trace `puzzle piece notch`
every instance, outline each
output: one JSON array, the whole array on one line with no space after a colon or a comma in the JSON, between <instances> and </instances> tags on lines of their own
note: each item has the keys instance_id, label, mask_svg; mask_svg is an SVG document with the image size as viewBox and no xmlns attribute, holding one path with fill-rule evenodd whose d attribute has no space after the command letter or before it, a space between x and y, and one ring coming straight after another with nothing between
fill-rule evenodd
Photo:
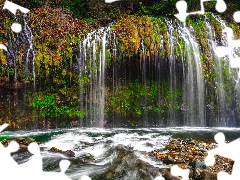
<instances>
[{"instance_id":1,"label":"puzzle piece notch","mask_svg":"<svg viewBox=\"0 0 240 180\"><path fill-rule=\"evenodd\" d=\"M19 149L19 145L17 142L13 141L9 143L8 147L4 147L0 142L0 173L0 179L6 179L7 176L9 180L10 179L16 179L18 178L18 174L21 172L20 169L20 168L16 161L11 157L11 153L14 152L15 152ZM0 132L1 132L9 125L5 123L6 124L1 125L0 128ZM12 169L16 170L15 171L15 173L12 173ZM1 163L3 162L9 162L7 163Z\"/></svg>"},{"instance_id":2,"label":"puzzle piece notch","mask_svg":"<svg viewBox=\"0 0 240 180\"><path fill-rule=\"evenodd\" d=\"M23 164L21 168L22 176L26 176L27 173L28 175L30 171L31 173L31 175L37 177L37 179L42 180L42 179L49 180L55 179L62 180L72 180L67 176L65 175L65 171L67 170L70 165L70 163L68 160L64 160L60 161L59 166L61 170L60 172L43 172L42 167L42 157L40 152L40 148L36 142L31 142L28 147L28 151L33 155L30 160L29 160L24 164ZM25 177L28 179L33 179L33 177L29 176L30 177Z\"/></svg>"},{"instance_id":3,"label":"puzzle piece notch","mask_svg":"<svg viewBox=\"0 0 240 180\"><path fill-rule=\"evenodd\" d=\"M239 171L240 167L240 155L239 151L240 147L240 140L239 138L229 143L225 143L225 137L223 133L217 133L214 137L216 142L218 143L218 147L214 149L208 151L208 154L206 158L205 159L205 164L208 166L213 166L215 161L215 160L214 156L217 155L224 156L222 157L228 158L234 161L234 164L232 170L232 174L230 175L227 173L223 172L219 172L217 177L218 179L219 180L223 180L227 179L230 180L234 180L239 179L240 173Z\"/></svg>"},{"instance_id":4,"label":"puzzle piece notch","mask_svg":"<svg viewBox=\"0 0 240 180\"><path fill-rule=\"evenodd\" d=\"M1 132L6 128L9 126L7 125L9 124L5 123L4 124L0 126L0 132Z\"/></svg>"},{"instance_id":5,"label":"puzzle piece notch","mask_svg":"<svg viewBox=\"0 0 240 180\"><path fill-rule=\"evenodd\" d=\"M4 3L3 9L7 9L12 13L15 15L16 15L17 10L19 10L23 13L28 13L30 10L21 6L18 5L7 0L6 0L5 5ZM22 31L22 27L20 23L15 22L15 24L14 22L11 26L12 31L16 33L20 33ZM0 49L2 49L6 51L7 51L7 47L3 44L0 44Z\"/></svg>"},{"instance_id":6,"label":"puzzle piece notch","mask_svg":"<svg viewBox=\"0 0 240 180\"><path fill-rule=\"evenodd\" d=\"M157 176L154 180L165 180L165 178L161 176Z\"/></svg>"},{"instance_id":7,"label":"puzzle piece notch","mask_svg":"<svg viewBox=\"0 0 240 180\"><path fill-rule=\"evenodd\" d=\"M85 176L82 176L80 180L90 180L92 179L88 176L84 175Z\"/></svg>"},{"instance_id":8,"label":"puzzle piece notch","mask_svg":"<svg viewBox=\"0 0 240 180\"><path fill-rule=\"evenodd\" d=\"M66 174L65 176L65 171L66 171L70 164L71 163L67 160L62 160L59 162L59 166L61 171L59 172L44 172L40 173L39 179L52 180L52 179L63 180L71 180Z\"/></svg>"},{"instance_id":9,"label":"puzzle piece notch","mask_svg":"<svg viewBox=\"0 0 240 180\"><path fill-rule=\"evenodd\" d=\"M218 12L222 13L226 11L227 7L225 2L223 1L225 0L217 0L216 6L215 7Z\"/></svg>"},{"instance_id":10,"label":"puzzle piece notch","mask_svg":"<svg viewBox=\"0 0 240 180\"><path fill-rule=\"evenodd\" d=\"M6 0L5 5L4 3L3 9L7 9L12 13L15 15L16 15L17 10L20 10L21 12L27 14L25 13L29 13L30 10L21 6L18 5L7 0ZM21 24L17 23L13 23L11 27L12 31L16 33L20 33L22 31L22 27Z\"/></svg>"},{"instance_id":11,"label":"puzzle piece notch","mask_svg":"<svg viewBox=\"0 0 240 180\"><path fill-rule=\"evenodd\" d=\"M212 1L210 0L201 0L200 2L201 10L199 11L187 13L187 5L186 1L182 0L181 0L176 3L176 7L179 13L174 15L176 16L175 17L179 19L181 22L185 23L186 21L187 16L197 14L201 14L202 16L205 12L205 11L204 7L203 2ZM226 2L225 4L224 0L217 0L216 6L215 7L217 11L222 13L223 12L227 9Z\"/></svg>"},{"instance_id":12,"label":"puzzle piece notch","mask_svg":"<svg viewBox=\"0 0 240 180\"><path fill-rule=\"evenodd\" d=\"M15 160L11 157L11 152L15 152L19 149L19 145L17 142L13 141L9 143L9 145L5 148L0 142L0 161L0 179L6 179L13 180L18 179L33 180L31 179L40 180L50 180L54 179L63 180L71 180L65 173L66 171L70 165L70 161L66 160L64 160L60 161L59 166L61 170L60 172L43 172L42 167L42 157L40 152L40 148L36 142L33 142L28 145L28 151L33 155L30 160L29 160L21 166L19 166ZM0 132L1 132L7 127L9 126L6 123L0 126ZM82 176L81 180L91 180L91 178L87 176Z\"/></svg>"},{"instance_id":13,"label":"puzzle piece notch","mask_svg":"<svg viewBox=\"0 0 240 180\"><path fill-rule=\"evenodd\" d=\"M16 15L17 10L19 10L23 13L28 13L30 10L21 6L18 5L7 0L6 1L4 5L3 9L8 9L9 11L15 15Z\"/></svg>"},{"instance_id":14,"label":"puzzle piece notch","mask_svg":"<svg viewBox=\"0 0 240 180\"><path fill-rule=\"evenodd\" d=\"M33 142L28 145L28 151L32 154L34 155L32 156L31 157L26 163L22 164L21 169L22 167L22 172L25 172L26 173L30 171L30 172L35 173L41 173L42 171L42 157L40 153L40 148L36 142Z\"/></svg>"},{"instance_id":15,"label":"puzzle piece notch","mask_svg":"<svg viewBox=\"0 0 240 180\"><path fill-rule=\"evenodd\" d=\"M174 176L181 176L182 178L182 180L188 180L190 171L189 169L183 169L181 168L177 165L173 165L171 168L171 174Z\"/></svg>"},{"instance_id":16,"label":"puzzle piece notch","mask_svg":"<svg viewBox=\"0 0 240 180\"><path fill-rule=\"evenodd\" d=\"M227 47L223 46L220 46L216 47L215 52L218 57L223 57L227 55L228 55L230 62L232 68L235 68L240 67L240 63L239 58L235 58L233 54L234 54L233 49L237 47L240 47L240 40L234 40L234 36L233 31L230 27L225 27L225 29L221 32L226 33L227 37L227 42L228 46Z\"/></svg>"},{"instance_id":17,"label":"puzzle piece notch","mask_svg":"<svg viewBox=\"0 0 240 180\"><path fill-rule=\"evenodd\" d=\"M240 11L236 11L233 15L234 21L238 23L240 23Z\"/></svg>"},{"instance_id":18,"label":"puzzle piece notch","mask_svg":"<svg viewBox=\"0 0 240 180\"><path fill-rule=\"evenodd\" d=\"M115 2L120 0L105 0L105 3L110 3Z\"/></svg>"},{"instance_id":19,"label":"puzzle piece notch","mask_svg":"<svg viewBox=\"0 0 240 180\"><path fill-rule=\"evenodd\" d=\"M70 161L66 160L62 160L62 162L61 160L59 164L61 171L61 173L65 173L65 172L68 168L70 165Z\"/></svg>"}]
</instances>

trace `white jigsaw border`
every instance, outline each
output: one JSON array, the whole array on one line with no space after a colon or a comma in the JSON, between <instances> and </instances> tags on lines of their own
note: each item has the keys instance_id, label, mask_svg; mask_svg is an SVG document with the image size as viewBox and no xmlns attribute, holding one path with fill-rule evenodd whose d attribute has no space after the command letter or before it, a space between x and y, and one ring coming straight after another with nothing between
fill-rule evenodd
<instances>
[{"instance_id":1,"label":"white jigsaw border","mask_svg":"<svg viewBox=\"0 0 240 180\"><path fill-rule=\"evenodd\" d=\"M22 166L19 166L16 162L11 156L10 153L17 151L19 149L19 145L13 140L6 149L0 142L0 159L5 163L0 163L0 171L2 172L0 175L0 180L2 178L11 180L20 179L31 180L32 179L43 180L41 179L50 180L54 179L63 180L72 180L64 174L65 172L71 163L67 160L62 160L59 164L61 172L42 172L42 158L40 153L40 149L37 143L33 142L28 147L29 152L33 154L32 158ZM215 140L219 143L218 147L209 151L207 156L205 160L205 165L212 166L214 163L214 155L220 155L224 157L229 158L235 161L231 175L224 172L219 172L218 177L217 175L218 180L224 180L228 178L228 180L236 180L240 175L240 171L237 169L240 169L240 154L238 150L240 149L240 140L239 138L229 143L225 143L225 137L223 133L219 133L215 135ZM227 27L223 30L227 33L228 43L228 47L221 46L217 47L216 54L221 57L228 55L230 60L234 60L234 57L232 55L233 48L240 47L240 40L233 40L233 30L229 27ZM185 0L181 0L176 3L176 8L178 9L179 13L174 16L182 22L186 23L187 16L195 14L199 14L203 15L205 12L203 2L212 1L210 0L201 0L201 11L187 13L187 4ZM176 165L171 166L171 174L174 176L181 176L183 180L188 180L190 169L181 169ZM25 8L6 0L3 9L7 9L15 15L18 8L22 13L27 13L31 10ZM226 4L223 0L217 0L216 9L219 12L223 12L227 9ZM17 33L21 32L21 25L17 23L13 23L11 27L13 31ZM240 11L236 11L233 15L234 20L238 23L240 20ZM0 126L0 132L2 132L8 125L6 123ZM92 179L88 176L85 175L81 177L81 180L90 180ZM7 51L7 47L0 43L0 49ZM159 176L154 179L157 180L164 180L163 176ZM105 0L105 3L111 3L118 0ZM240 62L238 64L231 67L240 67Z\"/></svg>"}]
</instances>

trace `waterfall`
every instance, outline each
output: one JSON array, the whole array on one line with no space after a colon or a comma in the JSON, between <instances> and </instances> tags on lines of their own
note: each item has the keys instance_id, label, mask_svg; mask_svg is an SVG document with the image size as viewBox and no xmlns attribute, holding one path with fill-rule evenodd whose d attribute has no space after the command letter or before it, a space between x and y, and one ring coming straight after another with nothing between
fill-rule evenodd
<instances>
[{"instance_id":1,"label":"waterfall","mask_svg":"<svg viewBox=\"0 0 240 180\"><path fill-rule=\"evenodd\" d=\"M137 79L143 86L147 92L147 82L151 80L158 82L158 92L156 97L160 110L155 117L146 113L141 115L142 122L139 123L144 126L150 126L155 123L156 125L179 126L227 126L229 107L226 107L226 99L233 95L227 96L225 84L226 78L223 72L228 67L222 59L217 57L215 53L215 49L218 43L215 30L211 26L209 18L206 16L203 22L206 29L199 30L201 34L205 33L207 37L207 43L206 47L210 53L208 55L213 64L213 70L217 75L214 79L210 79L213 84L210 90L206 79L207 75L204 68L205 66L201 56L203 49L200 45L194 27L191 25L187 27L174 20L165 19L167 34L167 38L164 38L162 34L159 34L160 43L154 52L149 51L148 43L142 36L139 47L139 56L135 55L128 57L128 53L117 40L117 34L108 27L97 30L89 33L80 45L79 62L81 64L80 78L88 77L90 81L86 90L81 89L80 100L81 104L79 109L84 109L88 112L85 118L85 125L103 127L104 121L106 119L116 125L123 123L134 116L131 115L127 116L120 115L113 109L111 114L106 115L106 98L106 87L113 91L114 96L119 97L119 88L128 87L128 83ZM111 65L106 67L106 56L107 52L112 53ZM148 99L144 98L139 103L145 113ZM169 56L166 60L162 53L167 48L169 52ZM208 102L215 102L217 107L213 110L213 104ZM156 45L156 40L152 39L152 44ZM220 19L213 16L218 21L222 23ZM184 48L183 46L180 41L184 42ZM211 94L212 87L214 92ZM215 112L216 116L211 114ZM156 28L160 29L160 25ZM182 95L178 94L182 91ZM165 98L169 95L169 99ZM151 108L150 104L147 108ZM167 85L164 81L167 80ZM161 109L163 107L168 109ZM179 52L175 49L179 49Z\"/></svg>"},{"instance_id":2,"label":"waterfall","mask_svg":"<svg viewBox=\"0 0 240 180\"><path fill-rule=\"evenodd\" d=\"M36 86L36 80L35 63L35 58L36 54L34 49L33 40L34 37L30 27L29 26L26 19L27 19L29 15L28 14L24 14L23 20L24 25L23 26L23 33L25 37L24 36L26 43L27 41L28 47L26 57L26 72L28 73L30 72L29 67L30 62L32 66L33 85L33 88L35 92Z\"/></svg>"},{"instance_id":3,"label":"waterfall","mask_svg":"<svg viewBox=\"0 0 240 180\"><path fill-rule=\"evenodd\" d=\"M78 62L80 68L80 72L79 77L84 79L89 79L89 83L85 92L81 87L80 94L80 103L81 101L80 108L85 109L86 115L86 119L85 124L82 119L80 123L82 125L92 126L103 127L104 123L105 98L105 77L106 55L106 47L108 43L108 39L107 39L109 31L109 27L105 28L102 28L96 31L89 33L85 38L79 48L79 57ZM84 86L84 82L80 82L80 87Z\"/></svg>"},{"instance_id":4,"label":"waterfall","mask_svg":"<svg viewBox=\"0 0 240 180\"><path fill-rule=\"evenodd\" d=\"M166 20L167 24L168 33L168 37L170 53L169 61L170 77L170 87L171 101L168 103L170 103L169 118L169 125L172 126L177 126L176 115L174 106L175 106L173 94L177 89L177 79L178 79L176 71L177 65L176 61L176 57L174 49L174 45L175 46L177 42L177 38L175 37L173 33L174 33L174 27L172 22L168 20Z\"/></svg>"},{"instance_id":5,"label":"waterfall","mask_svg":"<svg viewBox=\"0 0 240 180\"><path fill-rule=\"evenodd\" d=\"M198 43L195 39L194 35L194 31L192 27L189 28L183 27L182 31L182 35L181 35L185 42L185 46L186 48L185 53L185 57L187 61L187 66L185 79L184 90L184 98L186 111L184 120L185 122L184 124L188 126L205 126L204 107L204 88L202 72L202 66L200 60L200 54L199 50Z\"/></svg>"},{"instance_id":6,"label":"waterfall","mask_svg":"<svg viewBox=\"0 0 240 180\"><path fill-rule=\"evenodd\" d=\"M66 70L71 71L71 82L68 87L70 91L74 88L74 93L79 94L74 97L69 98L69 105L71 100L77 101L70 105L68 110L75 108L73 104L78 104L77 117L81 113L85 114L79 117L79 126L101 127L108 126L114 127L121 126L142 126L146 127L179 126L237 126L237 109L240 95L236 93L236 69L231 69L231 63L228 57L220 58L216 56L216 50L219 45L228 46L227 36L224 32L220 35L219 30L228 27L226 23L218 17L213 15L208 15L197 22L192 20L184 25L175 19L161 18L148 18L138 26L132 27L135 22L128 27L122 27L117 31L117 23L113 23L106 27L102 27L87 34L73 51L73 57L65 70L65 65L55 72ZM32 30L27 23L28 15L23 15L23 31L17 35L9 32L7 60L7 66L12 70L12 74L8 73L8 79L14 76L15 80L24 75L23 79L30 79L33 85L32 92L40 91L37 71L41 62L35 62L36 56ZM53 104L60 110L64 100ZM20 54L24 57L21 63L17 62ZM20 43L24 43L25 53L20 47ZM214 20L221 25L212 23ZM8 98L9 106L12 102ZM23 101L27 102L26 95ZM25 86L25 92L29 90ZM25 77L22 69L26 72ZM61 100L61 95L57 95ZM54 94L59 92L50 92ZM130 35L128 40L128 32ZM61 81L59 85L61 89Z\"/></svg>"},{"instance_id":7,"label":"waterfall","mask_svg":"<svg viewBox=\"0 0 240 180\"><path fill-rule=\"evenodd\" d=\"M28 19L29 14L24 14L23 17L15 17L18 21L22 20L23 21L23 25L22 32L16 34L12 33L10 28L9 27L8 34L8 43L7 50L8 48L7 57L8 61L7 62L7 66L14 69L14 78L16 82L18 75L18 70L20 67L22 65L17 63L17 59L20 53L25 52L26 52L24 58L23 56L23 60L25 60L25 68L27 77L30 73L33 78L33 87L35 91L36 82L35 61L35 52L33 42L33 34L27 22L27 17ZM25 48L23 50L22 46L23 47ZM32 70L32 73L29 72Z\"/></svg>"},{"instance_id":8,"label":"waterfall","mask_svg":"<svg viewBox=\"0 0 240 180\"><path fill-rule=\"evenodd\" d=\"M216 51L216 45L217 43L216 36L215 32L212 31L212 29L209 18L207 18L206 16L204 21L206 26L208 37L208 47L211 53L211 55L213 58L215 66L214 67L214 73L218 74L217 75L215 85L214 85L217 91L217 105L219 109L218 112L218 117L219 121L218 122L218 126L226 126L226 121L225 123L226 117L225 98L226 94L225 90L223 86L224 86L223 67L224 65L220 58L215 55L217 54L213 53Z\"/></svg>"}]
</instances>

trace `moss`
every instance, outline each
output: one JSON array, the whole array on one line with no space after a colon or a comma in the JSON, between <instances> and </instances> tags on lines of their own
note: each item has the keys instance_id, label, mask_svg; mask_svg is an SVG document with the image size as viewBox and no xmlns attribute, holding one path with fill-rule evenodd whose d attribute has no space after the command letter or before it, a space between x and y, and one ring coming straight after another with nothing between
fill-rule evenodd
<instances>
[{"instance_id":1,"label":"moss","mask_svg":"<svg viewBox=\"0 0 240 180\"><path fill-rule=\"evenodd\" d=\"M114 90L118 93L114 93L114 91L106 91L108 92L107 97L108 97L107 102L107 110L112 113L114 112L118 114L118 115L127 116L140 116L149 112L154 112L158 111L159 107L158 107L156 99L158 90L158 87L156 82L147 82L147 84L142 84L137 80L133 82L129 82L126 86L119 86ZM144 102L144 106L142 103L140 102Z\"/></svg>"},{"instance_id":2,"label":"moss","mask_svg":"<svg viewBox=\"0 0 240 180\"><path fill-rule=\"evenodd\" d=\"M176 91L170 88L169 84L165 80L159 87L158 83L149 81L145 84L140 83L137 79L136 81L127 83L125 86L119 86L115 88L115 93L110 90L107 95L108 99L107 100L107 109L108 113L115 113L120 116L131 117L134 119L138 117L141 117L148 113L155 114L162 114L162 117L167 117L167 113L172 113L180 110L180 105L182 102L182 98L183 92L181 87L178 87ZM161 96L161 102L159 105L158 98L156 98ZM160 88L160 94L158 93Z\"/></svg>"}]
</instances>

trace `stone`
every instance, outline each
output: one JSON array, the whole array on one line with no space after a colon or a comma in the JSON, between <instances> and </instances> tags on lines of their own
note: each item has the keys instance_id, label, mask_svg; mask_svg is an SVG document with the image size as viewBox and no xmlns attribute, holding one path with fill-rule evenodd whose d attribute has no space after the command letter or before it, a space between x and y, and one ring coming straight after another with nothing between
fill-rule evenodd
<instances>
[{"instance_id":1,"label":"stone","mask_svg":"<svg viewBox=\"0 0 240 180\"><path fill-rule=\"evenodd\" d=\"M180 178L172 175L169 169L165 168L167 169L163 169L162 173L161 171L163 178L164 176L165 180L180 180Z\"/></svg>"},{"instance_id":2,"label":"stone","mask_svg":"<svg viewBox=\"0 0 240 180\"><path fill-rule=\"evenodd\" d=\"M203 180L217 180L217 174L215 173L210 172L205 170L204 170L200 172L200 179Z\"/></svg>"},{"instance_id":3,"label":"stone","mask_svg":"<svg viewBox=\"0 0 240 180\"><path fill-rule=\"evenodd\" d=\"M69 157L75 157L75 153L74 152L70 150L64 151L58 149L55 147L53 147L48 151L60 153L65 155Z\"/></svg>"}]
</instances>

